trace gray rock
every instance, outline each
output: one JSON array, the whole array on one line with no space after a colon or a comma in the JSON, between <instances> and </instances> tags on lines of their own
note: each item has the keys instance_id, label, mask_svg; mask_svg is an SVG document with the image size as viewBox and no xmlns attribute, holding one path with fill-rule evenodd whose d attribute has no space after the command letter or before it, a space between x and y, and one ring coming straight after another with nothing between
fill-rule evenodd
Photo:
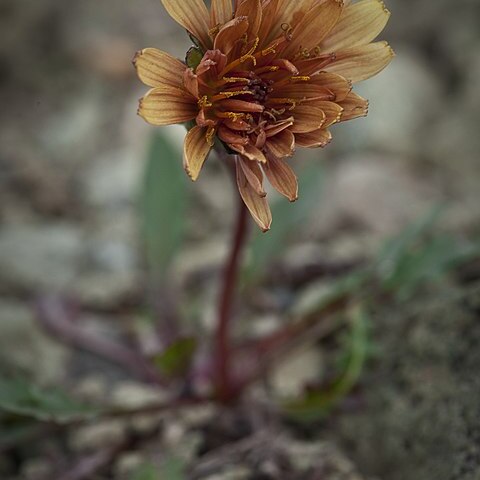
<instances>
[{"instance_id":1,"label":"gray rock","mask_svg":"<svg viewBox=\"0 0 480 480\"><path fill-rule=\"evenodd\" d=\"M84 247L82 231L77 227L67 224L58 224L28 225L9 225L4 227L0 234L0 281L11 287L16 286L29 289L63 289L74 282L80 270Z\"/></svg>"}]
</instances>

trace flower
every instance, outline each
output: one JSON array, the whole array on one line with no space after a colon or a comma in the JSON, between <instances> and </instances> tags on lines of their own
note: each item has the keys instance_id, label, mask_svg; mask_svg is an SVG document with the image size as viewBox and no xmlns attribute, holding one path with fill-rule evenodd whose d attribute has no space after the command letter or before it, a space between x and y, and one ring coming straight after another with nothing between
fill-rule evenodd
<instances>
[{"instance_id":1,"label":"flower","mask_svg":"<svg viewBox=\"0 0 480 480\"><path fill-rule=\"evenodd\" d=\"M203 0L162 0L167 12L197 40L199 62L188 65L157 49L148 48L138 52L134 60L139 78L152 89L140 100L139 115L154 126L194 121L194 125L187 133L184 144L184 167L191 179L196 180L205 161L217 138L231 151L236 153L236 173L239 192L254 219L263 231L269 230L272 220L263 185L265 175L273 187L292 202L298 198L297 178L286 160L293 155L296 146L311 148L326 146L332 139L329 127L336 123L367 115L368 102L352 91L352 84L375 75L388 65L394 55L387 42L371 43L385 27L390 14L380 0L362 0L356 3L346 0L234 0L212 0L210 13Z\"/></svg>"}]
</instances>

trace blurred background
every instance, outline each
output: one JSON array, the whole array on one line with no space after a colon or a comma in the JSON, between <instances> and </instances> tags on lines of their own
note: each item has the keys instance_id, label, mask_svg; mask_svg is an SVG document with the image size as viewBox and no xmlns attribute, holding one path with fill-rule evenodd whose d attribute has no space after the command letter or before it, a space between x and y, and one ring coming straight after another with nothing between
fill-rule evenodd
<instances>
[{"instance_id":1,"label":"blurred background","mask_svg":"<svg viewBox=\"0 0 480 480\"><path fill-rule=\"evenodd\" d=\"M218 159L210 157L197 184L190 184L180 165L184 127L153 128L136 116L137 101L147 90L136 78L130 61L137 50L154 46L183 59L190 42L182 30L168 17L159 0L83 0L75 2L52 0L0 0L0 372L5 376L17 372L41 385L62 385L72 391L129 402L152 394L116 369L88 355L76 352L46 334L35 319L35 299L52 292L68 295L86 312L83 322L93 332L139 338L149 317L148 296L161 292L167 277L173 284L183 312L208 329L217 293L217 274L226 253L235 209L232 186ZM364 381L372 383L375 394L365 399L362 413L350 412L322 426L321 435L334 441L359 469L352 478L476 479L480 474L480 411L465 398L480 398L480 385L474 377L480 363L473 339L478 338L479 289L480 265L474 254L444 280L444 267L478 247L480 240L480 85L480 3L476 0L388 0L392 16L381 38L389 41L398 54L391 65L377 77L355 87L371 103L369 117L332 128L334 140L326 149L299 152L292 162L300 178L300 202L293 206L269 193L275 206L272 232L262 236L253 229L254 245L247 259L256 287L243 314L250 319L240 327L257 336L274 328L285 305L307 302L341 273L376 258L386 243L439 207L441 211L427 228L432 241L413 262L414 275L433 281L426 290L417 291L417 284L372 322L378 347L389 353ZM289 394L300 387L291 378L315 375L322 364L320 352L308 351L276 376L273 388ZM45 451L20 459L0 460L0 478L39 479ZM96 445L97 434L79 436L72 442L77 453ZM127 467L117 466L116 475L81 478L126 478Z\"/></svg>"}]
</instances>

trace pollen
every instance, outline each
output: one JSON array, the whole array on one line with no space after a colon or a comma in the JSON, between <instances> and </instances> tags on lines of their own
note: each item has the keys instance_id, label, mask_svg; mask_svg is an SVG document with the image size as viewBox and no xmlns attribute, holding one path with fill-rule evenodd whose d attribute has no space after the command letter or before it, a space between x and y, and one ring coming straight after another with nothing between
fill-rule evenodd
<instances>
[{"instance_id":1,"label":"pollen","mask_svg":"<svg viewBox=\"0 0 480 480\"><path fill-rule=\"evenodd\" d=\"M213 105L209 100L207 95L205 95L198 100L198 105L200 109L212 107Z\"/></svg>"},{"instance_id":2,"label":"pollen","mask_svg":"<svg viewBox=\"0 0 480 480\"><path fill-rule=\"evenodd\" d=\"M290 81L293 82L307 82L311 80L311 77L309 76L292 76L291 78L290 76Z\"/></svg>"},{"instance_id":3,"label":"pollen","mask_svg":"<svg viewBox=\"0 0 480 480\"><path fill-rule=\"evenodd\" d=\"M208 128L206 135L206 140L207 144L211 147L213 147L215 142L214 138L216 133L216 128L212 126Z\"/></svg>"}]
</instances>

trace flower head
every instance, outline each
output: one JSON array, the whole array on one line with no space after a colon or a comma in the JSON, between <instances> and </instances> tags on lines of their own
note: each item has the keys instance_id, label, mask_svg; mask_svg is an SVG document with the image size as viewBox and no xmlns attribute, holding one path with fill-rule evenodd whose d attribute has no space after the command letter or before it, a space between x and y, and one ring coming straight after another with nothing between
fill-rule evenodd
<instances>
[{"instance_id":1,"label":"flower head","mask_svg":"<svg viewBox=\"0 0 480 480\"><path fill-rule=\"evenodd\" d=\"M352 84L378 74L391 60L394 53L386 42L371 43L384 28L390 15L381 0L362 0L356 3L346 0L234 0L212 0L210 13L203 0L161 0L169 14L197 40L198 62L182 62L159 50L148 48L137 53L134 62L140 79L152 88L140 101L139 114L148 122L155 125L164 125L194 121L194 125L187 133L184 145L184 167L191 179L195 181L217 138L236 154L236 167L239 192L253 217L262 230L269 230L272 219L263 185L265 175L273 187L291 201L296 201L298 194L297 179L286 159L292 156L296 146L311 148L324 146L332 140L329 127L336 123L367 115L368 102L352 91Z\"/></svg>"}]
</instances>

